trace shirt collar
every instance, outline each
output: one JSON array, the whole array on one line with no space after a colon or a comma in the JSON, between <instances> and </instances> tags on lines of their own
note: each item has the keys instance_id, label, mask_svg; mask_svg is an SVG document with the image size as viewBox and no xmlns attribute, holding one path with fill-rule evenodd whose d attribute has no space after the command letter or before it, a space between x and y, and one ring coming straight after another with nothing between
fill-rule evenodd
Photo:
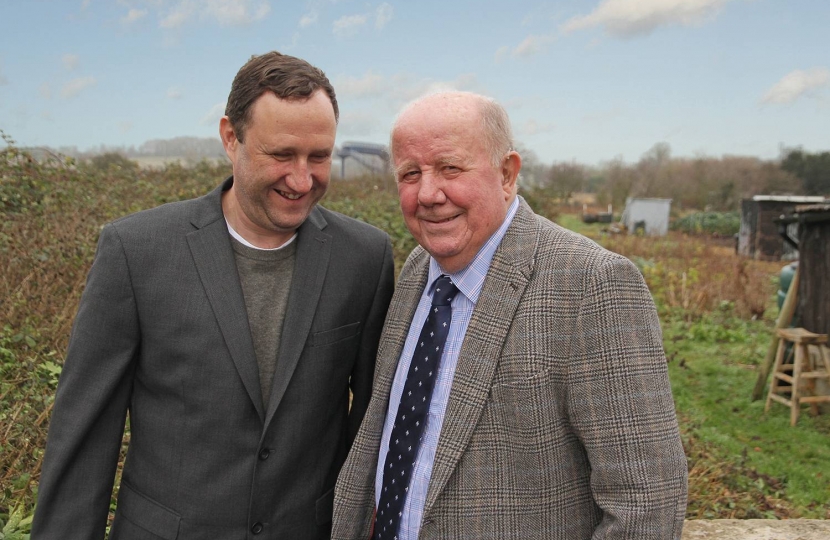
<instances>
[{"instance_id":1,"label":"shirt collar","mask_svg":"<svg viewBox=\"0 0 830 540\"><path fill-rule=\"evenodd\" d=\"M471 262L463 269L455 273L450 274L442 270L437 261L431 257L429 267L427 293L431 295L435 284L435 280L443 274L449 275L453 282L462 294L475 305L483 287L484 280L488 271L493 257L515 215L519 205L518 197L515 197L507 212L504 221L494 234L487 240Z\"/></svg>"}]
</instances>

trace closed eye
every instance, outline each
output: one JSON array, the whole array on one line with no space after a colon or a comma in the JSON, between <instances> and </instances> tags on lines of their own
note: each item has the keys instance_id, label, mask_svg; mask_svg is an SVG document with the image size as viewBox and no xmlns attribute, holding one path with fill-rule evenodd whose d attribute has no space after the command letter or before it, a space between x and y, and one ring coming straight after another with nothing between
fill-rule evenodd
<instances>
[{"instance_id":1,"label":"closed eye","mask_svg":"<svg viewBox=\"0 0 830 540\"><path fill-rule=\"evenodd\" d=\"M314 154L310 155L309 159L311 162L318 163L324 163L330 159L331 155L330 153L323 153L319 154Z\"/></svg>"}]
</instances>

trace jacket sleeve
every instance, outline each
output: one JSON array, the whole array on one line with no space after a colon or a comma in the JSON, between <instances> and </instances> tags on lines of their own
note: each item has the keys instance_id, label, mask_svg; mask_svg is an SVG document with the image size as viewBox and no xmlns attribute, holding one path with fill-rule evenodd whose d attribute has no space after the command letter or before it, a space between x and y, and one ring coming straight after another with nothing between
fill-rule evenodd
<instances>
[{"instance_id":1,"label":"jacket sleeve","mask_svg":"<svg viewBox=\"0 0 830 540\"><path fill-rule=\"evenodd\" d=\"M349 417L348 438L349 448L353 442L370 401L378 346L389 303L394 289L394 264L392 256L392 246L387 235L385 242L380 271L377 277L377 286L370 310L362 332L361 341L357 360L350 379L351 390L353 395Z\"/></svg>"},{"instance_id":2,"label":"jacket sleeve","mask_svg":"<svg viewBox=\"0 0 830 540\"><path fill-rule=\"evenodd\" d=\"M630 261L619 256L601 264L589 279L576 324L581 333L574 340L569 368L568 405L571 421L585 448L591 467L590 480L593 497L604 515L593 535L594 539L680 540L687 499L687 466L680 438L670 386L659 321L649 292L640 273Z\"/></svg>"},{"instance_id":3,"label":"jacket sleeve","mask_svg":"<svg viewBox=\"0 0 830 540\"><path fill-rule=\"evenodd\" d=\"M125 251L114 225L110 224L102 230L97 251L76 316L51 418L31 538L38 540L103 540L128 405L130 400L135 359L139 348L140 333L136 308Z\"/></svg>"}]
</instances>

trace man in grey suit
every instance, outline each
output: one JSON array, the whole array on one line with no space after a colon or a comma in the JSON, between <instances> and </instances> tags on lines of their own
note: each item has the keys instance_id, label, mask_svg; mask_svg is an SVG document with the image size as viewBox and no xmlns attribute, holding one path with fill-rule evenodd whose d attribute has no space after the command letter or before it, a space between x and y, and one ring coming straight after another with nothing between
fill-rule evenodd
<instances>
[{"instance_id":1,"label":"man in grey suit","mask_svg":"<svg viewBox=\"0 0 830 540\"><path fill-rule=\"evenodd\" d=\"M495 540L680 539L686 503L687 471L669 384L659 323L648 289L633 263L535 214L515 192L522 159L513 149L509 120L503 108L489 98L467 93L440 93L416 101L401 112L392 132L391 150L403 217L419 244L401 271L381 338L372 400L336 486L332 538L338 540L491 539ZM445 342L439 330L449 321ZM433 369L433 350L440 361Z\"/></svg>"},{"instance_id":2,"label":"man in grey suit","mask_svg":"<svg viewBox=\"0 0 830 540\"><path fill-rule=\"evenodd\" d=\"M297 58L274 52L254 57L240 69L233 83L219 133L233 166L233 176L202 198L164 205L105 225L75 322L51 421L33 528L34 540L103 539L126 417L129 411L130 437L110 539L328 539L330 532L334 483L368 404L378 339L393 287L393 264L388 236L375 228L316 206L328 186L338 111L334 90L322 71Z\"/></svg>"}]
</instances>

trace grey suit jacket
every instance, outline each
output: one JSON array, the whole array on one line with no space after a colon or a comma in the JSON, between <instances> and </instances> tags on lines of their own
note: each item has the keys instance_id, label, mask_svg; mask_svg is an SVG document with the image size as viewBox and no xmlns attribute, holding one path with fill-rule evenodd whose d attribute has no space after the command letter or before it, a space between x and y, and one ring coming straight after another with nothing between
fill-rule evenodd
<instances>
[{"instance_id":1,"label":"grey suit jacket","mask_svg":"<svg viewBox=\"0 0 830 540\"><path fill-rule=\"evenodd\" d=\"M110 539L168 540L269 538L322 539L329 537L334 482L369 401L377 343L393 286L393 264L389 237L373 227L318 207L299 229L295 268L270 402L263 406L256 359L231 243L221 207L221 192L232 184L232 179L200 199L169 204L124 218L104 227L75 322L51 420L32 536L33 540L102 539L127 411L131 435ZM349 389L355 394L349 414Z\"/></svg>"},{"instance_id":2,"label":"grey suit jacket","mask_svg":"<svg viewBox=\"0 0 830 540\"><path fill-rule=\"evenodd\" d=\"M639 272L628 260L538 216L523 201L493 259L461 349L428 488L420 538L448 540L562 539L679 539L686 505L687 471L668 380L659 322L649 293ZM374 509L374 481L381 434L396 365L428 273L428 253L416 247L402 270L380 342L372 401L336 487L332 539L367 540Z\"/></svg>"}]
</instances>

